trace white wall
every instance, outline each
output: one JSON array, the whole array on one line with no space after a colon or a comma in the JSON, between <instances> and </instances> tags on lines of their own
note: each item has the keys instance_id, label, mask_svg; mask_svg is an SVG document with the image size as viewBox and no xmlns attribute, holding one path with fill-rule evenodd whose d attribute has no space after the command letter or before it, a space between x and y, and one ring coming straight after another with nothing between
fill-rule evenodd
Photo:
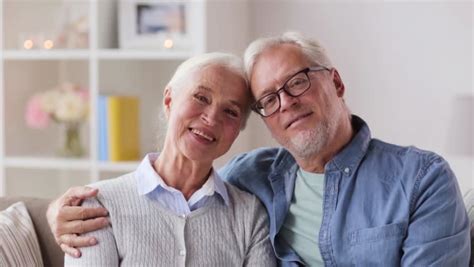
<instances>
[{"instance_id":1,"label":"white wall","mask_svg":"<svg viewBox=\"0 0 474 267\"><path fill-rule=\"evenodd\" d=\"M449 161L457 176L463 192L474 186L473 134L473 58L474 31L473 26L474 3L469 1L445 2L425 2L415 1L393 2L358 1L354 2L302 1L273 1L253 0L250 4L250 39L277 34L287 30L295 30L316 38L326 47L335 65L338 69L346 85L347 94L346 99L353 113L361 116L368 122L374 136L389 142L405 145L413 145L439 153ZM462 121L456 118L454 114L459 107L458 96L467 97L470 102L463 110L469 110ZM459 147L458 132L469 133L461 146L470 146L471 156L457 154L455 147ZM261 138L252 137L254 147L262 143L268 144L269 135L267 131ZM265 128L261 122L254 120L249 127L258 127Z\"/></svg>"}]
</instances>

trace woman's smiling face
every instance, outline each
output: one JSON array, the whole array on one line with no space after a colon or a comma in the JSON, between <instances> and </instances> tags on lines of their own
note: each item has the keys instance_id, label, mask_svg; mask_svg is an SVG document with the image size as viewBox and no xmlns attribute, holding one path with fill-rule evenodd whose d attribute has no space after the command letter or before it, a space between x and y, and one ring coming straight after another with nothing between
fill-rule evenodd
<instances>
[{"instance_id":1,"label":"woman's smiling face","mask_svg":"<svg viewBox=\"0 0 474 267\"><path fill-rule=\"evenodd\" d=\"M194 161L211 162L227 152L238 135L246 117L250 100L250 92L244 79L239 75L222 66L210 65L194 72L189 80L182 83L183 87L176 90L166 89L164 99L165 110L168 118L168 129L165 143L170 142L177 149L178 153Z\"/></svg>"}]
</instances>

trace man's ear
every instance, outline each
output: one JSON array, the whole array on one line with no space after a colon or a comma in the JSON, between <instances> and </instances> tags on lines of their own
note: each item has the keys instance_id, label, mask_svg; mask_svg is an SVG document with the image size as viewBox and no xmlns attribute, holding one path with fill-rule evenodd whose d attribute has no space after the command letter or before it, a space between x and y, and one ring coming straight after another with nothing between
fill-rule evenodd
<instances>
[{"instance_id":1,"label":"man's ear","mask_svg":"<svg viewBox=\"0 0 474 267\"><path fill-rule=\"evenodd\" d=\"M342 98L344 95L345 91L345 87L343 82L337 70L334 68L333 70L332 68L333 76L332 74L333 80L333 82L335 86L337 95Z\"/></svg>"},{"instance_id":2,"label":"man's ear","mask_svg":"<svg viewBox=\"0 0 474 267\"><path fill-rule=\"evenodd\" d=\"M163 107L165 114L168 119L170 111L171 110L172 100L172 91L170 87L168 86L167 86L164 91L163 102Z\"/></svg>"}]
</instances>

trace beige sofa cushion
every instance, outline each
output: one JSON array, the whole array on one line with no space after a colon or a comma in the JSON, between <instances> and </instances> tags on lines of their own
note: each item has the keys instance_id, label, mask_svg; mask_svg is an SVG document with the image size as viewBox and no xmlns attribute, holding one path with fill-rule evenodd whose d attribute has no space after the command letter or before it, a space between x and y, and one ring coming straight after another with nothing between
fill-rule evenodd
<instances>
[{"instance_id":1,"label":"beige sofa cushion","mask_svg":"<svg viewBox=\"0 0 474 267\"><path fill-rule=\"evenodd\" d=\"M23 202L17 202L9 207L5 210L0 212L0 266L43 266L43 263L40 249L32 221Z\"/></svg>"}]
</instances>

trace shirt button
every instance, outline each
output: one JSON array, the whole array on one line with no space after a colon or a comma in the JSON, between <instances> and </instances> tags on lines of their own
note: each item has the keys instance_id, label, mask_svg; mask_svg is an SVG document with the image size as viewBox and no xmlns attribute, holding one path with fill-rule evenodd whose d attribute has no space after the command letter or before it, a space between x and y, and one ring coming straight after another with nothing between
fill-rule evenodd
<instances>
[{"instance_id":1,"label":"shirt button","mask_svg":"<svg viewBox=\"0 0 474 267\"><path fill-rule=\"evenodd\" d=\"M348 174L349 174L350 170L347 166L344 170L345 173Z\"/></svg>"},{"instance_id":2,"label":"shirt button","mask_svg":"<svg viewBox=\"0 0 474 267\"><path fill-rule=\"evenodd\" d=\"M185 214L181 214L181 216L180 217L184 219L185 217L186 219L186 215Z\"/></svg>"},{"instance_id":3,"label":"shirt button","mask_svg":"<svg viewBox=\"0 0 474 267\"><path fill-rule=\"evenodd\" d=\"M186 255L186 251L184 249L180 249L182 250L179 250L179 255L181 256L185 256Z\"/></svg>"}]
</instances>

